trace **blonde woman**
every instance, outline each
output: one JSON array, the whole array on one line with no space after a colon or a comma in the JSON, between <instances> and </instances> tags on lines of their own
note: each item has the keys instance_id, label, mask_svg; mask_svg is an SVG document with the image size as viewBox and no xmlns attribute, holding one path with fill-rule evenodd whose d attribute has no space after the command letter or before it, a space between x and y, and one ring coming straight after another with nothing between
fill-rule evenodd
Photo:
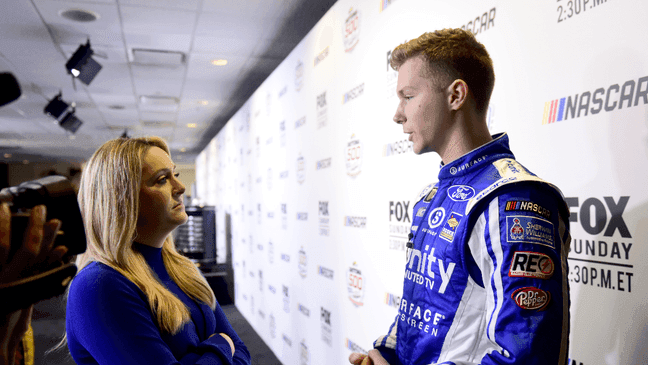
<instances>
[{"instance_id":1,"label":"blonde woman","mask_svg":"<svg viewBox=\"0 0 648 365\"><path fill-rule=\"evenodd\" d=\"M188 219L181 199L186 187L179 181L166 143L158 137L144 138L122 138L109 141L99 148L89 160L82 174L79 192L79 202L84 220L88 242L87 251L76 259L80 272L70 285L67 306L66 331L68 349L77 364L157 364L250 364L250 353L232 328L216 300L213 292L194 264L175 250L171 232Z\"/></svg>"}]
</instances>

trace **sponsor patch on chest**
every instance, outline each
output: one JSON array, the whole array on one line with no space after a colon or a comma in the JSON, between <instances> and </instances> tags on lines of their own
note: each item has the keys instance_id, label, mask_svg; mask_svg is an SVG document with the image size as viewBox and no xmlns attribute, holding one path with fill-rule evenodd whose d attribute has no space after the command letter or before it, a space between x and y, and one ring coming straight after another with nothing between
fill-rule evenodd
<instances>
[{"instance_id":1,"label":"sponsor patch on chest","mask_svg":"<svg viewBox=\"0 0 648 365\"><path fill-rule=\"evenodd\" d=\"M453 241L456 231L456 230L460 223L463 217L464 216L455 212L451 212L448 219L443 226L439 234L441 238L451 243Z\"/></svg>"},{"instance_id":2,"label":"sponsor patch on chest","mask_svg":"<svg viewBox=\"0 0 648 365\"><path fill-rule=\"evenodd\" d=\"M548 279L554 274L554 264L551 258L545 254L536 252L516 251L512 260L509 272L509 277L524 277L544 279Z\"/></svg>"},{"instance_id":3,"label":"sponsor patch on chest","mask_svg":"<svg viewBox=\"0 0 648 365\"><path fill-rule=\"evenodd\" d=\"M466 201L472 198L476 193L474 188L470 186L466 185L455 185L448 188L447 193L448 197L452 200L457 202L461 202Z\"/></svg>"},{"instance_id":4,"label":"sponsor patch on chest","mask_svg":"<svg viewBox=\"0 0 648 365\"><path fill-rule=\"evenodd\" d=\"M507 231L506 232L507 242L512 243L521 242L525 242L547 246L555 249L554 230L553 223L543 219L529 216L506 216Z\"/></svg>"}]
</instances>

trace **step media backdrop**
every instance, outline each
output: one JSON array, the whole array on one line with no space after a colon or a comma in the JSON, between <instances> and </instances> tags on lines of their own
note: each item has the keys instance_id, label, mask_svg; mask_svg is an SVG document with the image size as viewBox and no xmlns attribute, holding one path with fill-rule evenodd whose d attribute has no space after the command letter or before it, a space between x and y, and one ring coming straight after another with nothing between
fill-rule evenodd
<instances>
[{"instance_id":1,"label":"step media backdrop","mask_svg":"<svg viewBox=\"0 0 648 365\"><path fill-rule=\"evenodd\" d=\"M437 179L440 158L433 154L414 156L402 128L391 121L397 104L395 89L397 73L388 66L389 51L400 43L436 29L451 27L470 28L491 53L497 78L487 120L492 133L508 131L515 156L532 171L561 187L570 204L573 241L570 256L571 308L572 320L570 364L648 364L648 267L646 242L648 238L648 47L644 46L648 27L648 2L611 0L511 1L339 0L227 124L196 160L197 195L205 205L217 206L218 252L225 250L226 220L230 221L237 307L285 364L344 364L351 351L368 351L374 338L386 331L396 314L403 283L406 237L412 217L412 208L420 189Z\"/></svg>"}]
</instances>

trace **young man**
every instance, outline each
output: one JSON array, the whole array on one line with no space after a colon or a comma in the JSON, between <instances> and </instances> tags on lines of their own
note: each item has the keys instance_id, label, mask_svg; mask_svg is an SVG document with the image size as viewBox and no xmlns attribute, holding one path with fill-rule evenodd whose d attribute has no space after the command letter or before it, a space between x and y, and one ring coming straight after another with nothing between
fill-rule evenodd
<instances>
[{"instance_id":1,"label":"young man","mask_svg":"<svg viewBox=\"0 0 648 365\"><path fill-rule=\"evenodd\" d=\"M425 188L415 205L407 256L403 292L398 314L387 335L378 338L368 357L353 352L349 359L352 364L403 365L436 364L565 364L567 360L569 325L569 297L567 258L570 243L568 209L558 188L540 179L516 161L509 148L507 134L490 135L486 123L488 104L494 83L493 64L486 50L471 33L458 29L447 29L423 35L398 47L392 52L391 66L398 71L397 91L400 102L393 119L408 134L415 153L436 152L443 158L438 182Z\"/></svg>"}]
</instances>

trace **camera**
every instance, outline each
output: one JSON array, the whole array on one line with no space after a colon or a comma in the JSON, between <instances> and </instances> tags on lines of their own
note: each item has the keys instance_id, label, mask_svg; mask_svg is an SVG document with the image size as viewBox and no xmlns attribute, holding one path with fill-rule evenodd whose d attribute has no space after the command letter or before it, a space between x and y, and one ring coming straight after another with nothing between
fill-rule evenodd
<instances>
[{"instance_id":1,"label":"camera","mask_svg":"<svg viewBox=\"0 0 648 365\"><path fill-rule=\"evenodd\" d=\"M86 237L82 218L74 188L67 178L54 175L31 181L25 182L17 186L7 188L0 190L0 201L9 204L12 213L11 224L11 245L7 260L12 258L22 244L24 232L28 225L30 210L37 205L45 205L47 209L46 221L56 218L61 221L60 229L54 241L54 246L62 245L68 248L64 261L75 255L85 252L86 248ZM64 292L77 270L76 266L72 263L62 264L58 263L50 267L41 268L37 274L10 283L0 284L0 307L4 311L11 311L26 307L39 301L59 295Z\"/></svg>"}]
</instances>

